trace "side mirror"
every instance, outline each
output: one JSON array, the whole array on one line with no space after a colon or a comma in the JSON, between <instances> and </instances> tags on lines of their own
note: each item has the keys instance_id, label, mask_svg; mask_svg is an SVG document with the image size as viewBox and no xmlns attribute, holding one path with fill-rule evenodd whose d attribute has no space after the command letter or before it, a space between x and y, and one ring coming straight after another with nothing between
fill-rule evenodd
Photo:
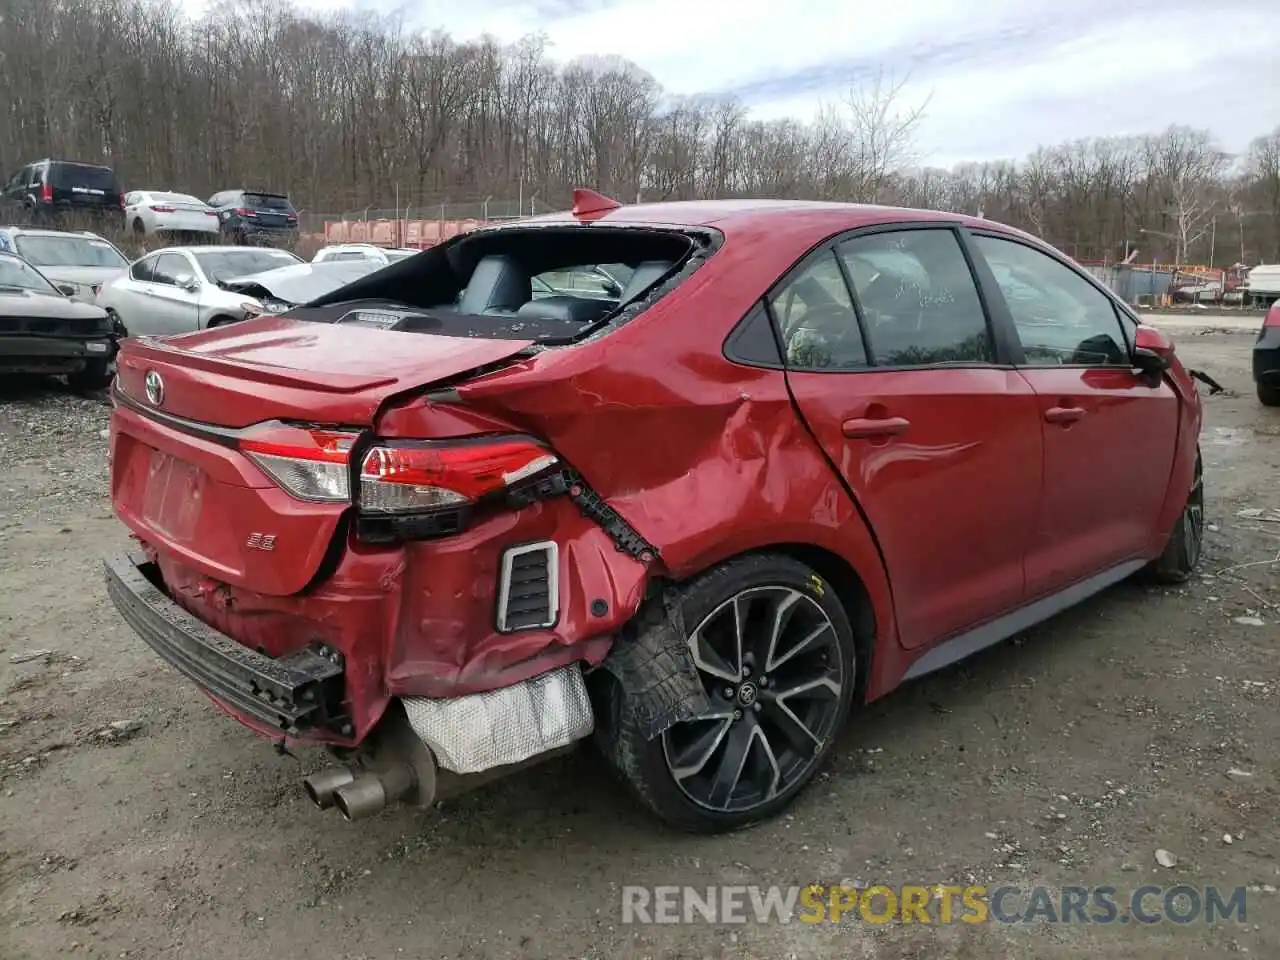
<instances>
[{"instance_id":1,"label":"side mirror","mask_svg":"<svg viewBox=\"0 0 1280 960\"><path fill-rule=\"evenodd\" d=\"M65 283L56 284L58 291L68 297L74 297L78 293L77 289L74 285Z\"/></svg>"},{"instance_id":2,"label":"side mirror","mask_svg":"<svg viewBox=\"0 0 1280 960\"><path fill-rule=\"evenodd\" d=\"M1158 329L1144 324L1137 327L1135 335L1133 358L1136 367L1146 373L1160 374L1172 365L1175 353L1173 342Z\"/></svg>"},{"instance_id":3,"label":"side mirror","mask_svg":"<svg viewBox=\"0 0 1280 960\"><path fill-rule=\"evenodd\" d=\"M177 278L179 287L187 292L194 292L201 288L200 282L193 277L184 275Z\"/></svg>"}]
</instances>

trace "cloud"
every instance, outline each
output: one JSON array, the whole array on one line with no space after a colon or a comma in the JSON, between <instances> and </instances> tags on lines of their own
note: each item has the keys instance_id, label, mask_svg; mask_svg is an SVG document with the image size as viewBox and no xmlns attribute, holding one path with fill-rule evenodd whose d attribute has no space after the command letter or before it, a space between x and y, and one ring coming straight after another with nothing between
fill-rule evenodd
<instances>
[{"instance_id":1,"label":"cloud","mask_svg":"<svg viewBox=\"0 0 1280 960\"><path fill-rule=\"evenodd\" d=\"M929 101L918 135L924 159L938 164L1024 155L1038 145L1089 136L1151 132L1175 122L1210 128L1233 150L1275 124L1280 82L1272 50L1249 47L1241 38L1270 35L1274 23L1273 0L1223 0L1211 9L1198 0L1076 0L1068 5L1049 0L809 0L793 5L763 0L473 0L302 0L303 7L376 9L400 15L408 27L446 30L461 40L488 34L508 43L537 32L547 35L552 56L565 61L581 55L615 54L634 61L673 94L737 96L756 117L812 117L823 102L832 102L883 68L909 81L902 93L906 106Z\"/></svg>"}]
</instances>

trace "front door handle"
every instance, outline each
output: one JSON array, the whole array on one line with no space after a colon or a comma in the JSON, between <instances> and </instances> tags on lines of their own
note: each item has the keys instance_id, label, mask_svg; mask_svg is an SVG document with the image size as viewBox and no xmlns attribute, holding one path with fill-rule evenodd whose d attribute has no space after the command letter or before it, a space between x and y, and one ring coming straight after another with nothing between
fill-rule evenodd
<instances>
[{"instance_id":1,"label":"front door handle","mask_svg":"<svg viewBox=\"0 0 1280 960\"><path fill-rule=\"evenodd\" d=\"M1048 423L1065 425L1076 422L1085 416L1086 412L1082 407L1076 407L1055 406L1047 409L1044 414L1044 418Z\"/></svg>"},{"instance_id":2,"label":"front door handle","mask_svg":"<svg viewBox=\"0 0 1280 960\"><path fill-rule=\"evenodd\" d=\"M902 434L909 428L910 424L905 418L897 417L887 417L885 418L857 418L845 420L842 424L842 431L845 438L854 439L884 438Z\"/></svg>"}]
</instances>

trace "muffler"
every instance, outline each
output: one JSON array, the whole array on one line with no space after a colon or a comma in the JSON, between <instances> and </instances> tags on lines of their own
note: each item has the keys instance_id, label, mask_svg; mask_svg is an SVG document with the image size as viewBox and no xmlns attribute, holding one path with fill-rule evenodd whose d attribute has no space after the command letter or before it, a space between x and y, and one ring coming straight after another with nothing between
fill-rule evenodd
<instances>
[{"instance_id":1,"label":"muffler","mask_svg":"<svg viewBox=\"0 0 1280 960\"><path fill-rule=\"evenodd\" d=\"M327 809L334 805L334 794L337 789L354 781L356 776L347 768L334 767L318 772L304 779L304 788L308 796L319 809Z\"/></svg>"},{"instance_id":2,"label":"muffler","mask_svg":"<svg viewBox=\"0 0 1280 960\"><path fill-rule=\"evenodd\" d=\"M390 804L399 801L417 788L417 777L414 767L408 763L400 763L372 772L368 772L337 787L332 793L332 801L344 819L350 821L366 818L380 812Z\"/></svg>"}]
</instances>

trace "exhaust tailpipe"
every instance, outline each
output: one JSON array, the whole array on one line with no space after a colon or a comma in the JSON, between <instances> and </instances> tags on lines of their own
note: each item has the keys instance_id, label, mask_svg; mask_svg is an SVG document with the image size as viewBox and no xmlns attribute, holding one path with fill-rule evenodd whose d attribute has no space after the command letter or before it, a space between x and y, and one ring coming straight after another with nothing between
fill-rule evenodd
<instances>
[{"instance_id":1,"label":"exhaust tailpipe","mask_svg":"<svg viewBox=\"0 0 1280 960\"><path fill-rule=\"evenodd\" d=\"M388 805L405 797L416 785L416 772L410 763L401 763L376 772L369 772L334 789L332 800L345 821L351 821L371 816L385 809Z\"/></svg>"},{"instance_id":2,"label":"exhaust tailpipe","mask_svg":"<svg viewBox=\"0 0 1280 960\"><path fill-rule=\"evenodd\" d=\"M313 774L304 779L303 784L308 797L320 809L327 809L334 805L334 796L337 789L351 783L355 780L354 774L346 768L334 767Z\"/></svg>"}]
</instances>

